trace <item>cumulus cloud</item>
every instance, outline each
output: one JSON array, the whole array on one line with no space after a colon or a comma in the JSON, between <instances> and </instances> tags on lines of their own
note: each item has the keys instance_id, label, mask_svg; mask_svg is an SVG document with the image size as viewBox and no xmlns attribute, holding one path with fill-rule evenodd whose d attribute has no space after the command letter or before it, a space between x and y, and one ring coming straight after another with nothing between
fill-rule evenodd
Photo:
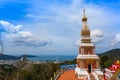
<instances>
[{"instance_id":1,"label":"cumulus cloud","mask_svg":"<svg viewBox=\"0 0 120 80\"><path fill-rule=\"evenodd\" d=\"M113 41L112 40L112 45L115 46L116 45L120 45L120 33L118 34L116 34L116 35Z\"/></svg>"},{"instance_id":2,"label":"cumulus cloud","mask_svg":"<svg viewBox=\"0 0 120 80\"><path fill-rule=\"evenodd\" d=\"M101 42L102 41L104 36L102 31L98 29L96 29L91 32L92 42L96 44Z\"/></svg>"},{"instance_id":3,"label":"cumulus cloud","mask_svg":"<svg viewBox=\"0 0 120 80\"><path fill-rule=\"evenodd\" d=\"M2 31L10 33L15 33L19 32L22 28L24 26L20 25L15 25L8 22L9 21L0 20L0 26L1 24L0 28L1 27L0 29L2 29Z\"/></svg>"},{"instance_id":4,"label":"cumulus cloud","mask_svg":"<svg viewBox=\"0 0 120 80\"><path fill-rule=\"evenodd\" d=\"M105 35L109 36L109 33L108 34L106 30L109 30L108 32L110 32L111 29L113 29L116 31L118 28L120 16L119 15L120 11L118 11L119 8L110 8L106 5L96 4L91 2L91 1L86 2L86 0L70 0L70 2L68 3L65 2L69 0L66 0L62 1L62 3L59 2L59 4L57 3L56 5L56 1L58 0L54 0L50 2L46 2L45 0L41 0L41 5L39 5L38 1L32 0L30 1L32 1L29 6L31 6L30 9L28 9L26 16L27 20L29 20L25 23L26 22L22 22L29 26L29 30L31 28L33 32L39 34L44 35L44 37L48 37L54 39L54 43L57 43L57 47L56 46L54 47L53 45L53 48L57 48L59 49L58 43L59 44L63 44L62 47L63 47L66 45L71 44L72 39L77 40L79 36L80 37L78 34L79 34L80 27L81 25L82 9L86 8L86 15L88 18L88 27L89 25L92 30L95 27L103 30L106 31L105 34ZM103 39L103 34L101 30L99 32L99 30L97 31L93 31L92 35L92 39L95 44L98 43L100 43ZM49 34L45 35L44 33L41 32L44 30L48 30L47 33ZM41 39L42 38L38 39L37 37L37 41L40 41ZM44 23L40 23L44 21L42 20L47 21ZM14 41L17 39L15 38L13 41ZM77 43L79 44L80 42L78 41ZM67 42L64 41L69 41L69 43ZM30 41L28 40L24 39L27 41ZM112 33L113 31L113 30L111 31ZM56 35L58 37L56 38ZM59 37L60 37L59 40L58 38ZM33 28L34 25L34 30ZM15 24L14 26L16 26ZM46 39L45 41L47 41ZM116 12L117 11L117 14ZM109 29L108 28L109 26ZM36 38L35 39L36 41ZM66 39L67 38L69 39ZM25 43L24 44L25 46Z\"/></svg>"},{"instance_id":5,"label":"cumulus cloud","mask_svg":"<svg viewBox=\"0 0 120 80\"><path fill-rule=\"evenodd\" d=\"M15 34L10 34L6 37L10 39L9 40L15 44L15 45L20 46L45 46L52 43L52 42L48 40L47 42L47 40L43 40L39 39L32 34L31 32L27 31L21 31Z\"/></svg>"},{"instance_id":6,"label":"cumulus cloud","mask_svg":"<svg viewBox=\"0 0 120 80\"><path fill-rule=\"evenodd\" d=\"M38 5L36 2L31 4L35 6L31 8L31 12L29 12L26 16L30 18L28 19L34 20L38 20L40 22L35 22L33 21L33 24L31 21L30 25L36 25L36 27L41 31L37 32L40 33L43 29L47 29L49 30L49 34L54 34L59 36L60 35L68 37L70 36L72 37L76 35L76 33L78 33L80 29L81 23L81 19L83 15L82 13L82 9L86 8L86 15L88 18L88 26L93 29L95 27L104 30L105 32L107 27L112 28L116 24L119 20L120 19L118 14L114 13L115 12L109 10L106 6L97 5L92 3L86 3L85 0L72 0L70 3L65 5L65 6L61 4L61 5L52 4L48 4L45 6ZM98 42L103 40L103 37L100 37L100 35L96 34L93 33L94 36L91 38L95 39L93 41L94 43L98 43ZM46 19L46 24L42 23L40 23L42 19ZM41 10L41 11L37 9L43 9L44 11ZM39 20L40 16L45 16L40 18ZM50 18L45 18L45 17L49 17ZM76 40L77 40L77 35L76 38L75 36ZM105 34L106 35L107 35L106 31ZM40 14L43 13L45 14ZM67 30L67 35L66 33ZM98 32L100 32L99 30Z\"/></svg>"},{"instance_id":7,"label":"cumulus cloud","mask_svg":"<svg viewBox=\"0 0 120 80\"><path fill-rule=\"evenodd\" d=\"M1 24L0 28L0 32L1 31L8 33L7 36L8 40L16 45L21 46L45 46L52 43L51 41L47 40L43 40L36 37L32 32L28 31L22 31L22 29L23 25L15 25L10 23L10 22L2 20L0 20L0 26Z\"/></svg>"}]
</instances>

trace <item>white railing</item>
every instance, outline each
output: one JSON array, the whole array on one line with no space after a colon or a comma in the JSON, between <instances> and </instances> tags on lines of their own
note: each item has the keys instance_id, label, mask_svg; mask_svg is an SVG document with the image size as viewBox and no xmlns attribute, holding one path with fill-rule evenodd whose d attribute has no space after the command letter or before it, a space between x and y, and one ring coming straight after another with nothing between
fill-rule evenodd
<instances>
[{"instance_id":1,"label":"white railing","mask_svg":"<svg viewBox=\"0 0 120 80\"><path fill-rule=\"evenodd\" d=\"M95 80L99 80L98 76L94 73L92 73L95 79Z\"/></svg>"}]
</instances>

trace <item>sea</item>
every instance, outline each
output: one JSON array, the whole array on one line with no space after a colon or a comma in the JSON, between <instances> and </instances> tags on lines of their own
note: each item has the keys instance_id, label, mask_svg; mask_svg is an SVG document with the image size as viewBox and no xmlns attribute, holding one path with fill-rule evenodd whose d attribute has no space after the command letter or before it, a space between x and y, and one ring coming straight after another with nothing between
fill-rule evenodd
<instances>
[{"instance_id":1,"label":"sea","mask_svg":"<svg viewBox=\"0 0 120 80\"><path fill-rule=\"evenodd\" d=\"M33 57L29 57L28 60L37 61L71 61L75 59L76 59L76 55L40 55L42 56Z\"/></svg>"}]
</instances>

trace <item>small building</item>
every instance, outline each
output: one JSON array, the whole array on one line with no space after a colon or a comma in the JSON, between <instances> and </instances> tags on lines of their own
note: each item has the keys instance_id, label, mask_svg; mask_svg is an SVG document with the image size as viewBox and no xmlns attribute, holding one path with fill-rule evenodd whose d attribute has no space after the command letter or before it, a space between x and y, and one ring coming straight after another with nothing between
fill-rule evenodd
<instances>
[{"instance_id":1,"label":"small building","mask_svg":"<svg viewBox=\"0 0 120 80\"><path fill-rule=\"evenodd\" d=\"M104 78L104 80L120 80L120 61L119 60L115 62L110 66L110 67L105 69Z\"/></svg>"}]
</instances>

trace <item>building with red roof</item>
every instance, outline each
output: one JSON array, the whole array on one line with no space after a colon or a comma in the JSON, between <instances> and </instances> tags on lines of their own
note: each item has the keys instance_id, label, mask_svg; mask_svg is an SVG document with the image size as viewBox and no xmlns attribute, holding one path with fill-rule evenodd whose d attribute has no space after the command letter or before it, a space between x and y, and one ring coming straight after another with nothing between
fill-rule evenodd
<instances>
[{"instance_id":1,"label":"building with red roof","mask_svg":"<svg viewBox=\"0 0 120 80\"><path fill-rule=\"evenodd\" d=\"M105 69L104 78L106 80L120 80L120 61L118 60L119 61L115 61L110 67Z\"/></svg>"}]
</instances>

